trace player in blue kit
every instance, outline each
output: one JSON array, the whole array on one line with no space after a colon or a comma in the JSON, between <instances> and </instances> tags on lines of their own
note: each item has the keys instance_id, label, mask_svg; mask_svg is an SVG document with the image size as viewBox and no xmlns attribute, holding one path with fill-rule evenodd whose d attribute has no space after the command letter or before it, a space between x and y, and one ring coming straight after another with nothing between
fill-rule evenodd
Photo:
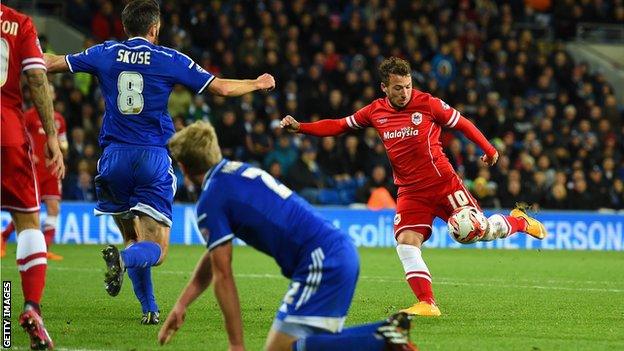
<instances>
[{"instance_id":1,"label":"player in blue kit","mask_svg":"<svg viewBox=\"0 0 624 351\"><path fill-rule=\"evenodd\" d=\"M125 269L133 284L134 291L142 306L142 324L158 324L159 318L151 280L151 267L160 264L166 256L172 219L172 204L176 188L176 181L166 143L175 132L172 119L167 110L168 98L175 84L182 84L199 95L205 91L224 96L239 96L256 90L273 88L275 84L272 75L264 74L254 80L234 80L218 78L206 71L187 56L175 50L156 45L160 27L160 12L158 4L152 0L134 0L127 4L122 13L122 22L129 39L121 42L109 41L91 47L80 53L65 56L45 55L48 72L86 72L97 76L105 101L105 113L99 139L103 152L98 164L98 172L95 181L98 202L94 211L96 215L112 214L125 240L126 249L119 252L115 246L109 245L102 251L107 267L105 286L110 296L116 296L120 290Z\"/></svg>"},{"instance_id":2,"label":"player in blue kit","mask_svg":"<svg viewBox=\"0 0 624 351\"><path fill-rule=\"evenodd\" d=\"M388 320L342 329L352 299L359 271L359 262L357 252L350 238L324 219L305 201L263 170L222 158L214 128L206 122L196 122L175 134L169 142L170 153L179 164L186 177L202 190L197 203L196 213L198 226L206 241L208 250L200 260L190 281L181 294L159 333L160 344L167 343L183 323L187 306L203 293L211 283L225 319L225 325L229 338L230 350L244 350L240 305L231 267L233 237L238 237L254 248L274 258L284 276L291 279L290 287L278 310L265 345L266 350L415 350L408 337L410 321L405 313L394 314Z\"/></svg>"}]
</instances>

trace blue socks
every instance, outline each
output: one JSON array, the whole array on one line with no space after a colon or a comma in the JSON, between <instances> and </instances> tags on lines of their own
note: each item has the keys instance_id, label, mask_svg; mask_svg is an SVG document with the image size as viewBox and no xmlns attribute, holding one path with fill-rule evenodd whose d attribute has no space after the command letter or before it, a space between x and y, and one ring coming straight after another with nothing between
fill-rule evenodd
<instances>
[{"instance_id":1,"label":"blue socks","mask_svg":"<svg viewBox=\"0 0 624 351\"><path fill-rule=\"evenodd\" d=\"M126 268L143 267L151 267L157 263L161 254L161 248L157 243L149 241L142 241L133 244L120 252L125 266Z\"/></svg>"},{"instance_id":2,"label":"blue socks","mask_svg":"<svg viewBox=\"0 0 624 351\"><path fill-rule=\"evenodd\" d=\"M132 282L134 292L142 307L142 311L144 314L150 311L154 312L159 311L159 309L155 299L151 277L151 267L140 268L134 267L136 268L128 268L127 271L129 277Z\"/></svg>"},{"instance_id":3,"label":"blue socks","mask_svg":"<svg viewBox=\"0 0 624 351\"><path fill-rule=\"evenodd\" d=\"M151 275L151 267L158 262L161 253L161 249L159 245L153 242L147 241L135 243L120 252L127 270L128 275L133 285L134 292L142 307L142 312L146 313L150 311L155 312L159 310L154 296Z\"/></svg>"},{"instance_id":4,"label":"blue socks","mask_svg":"<svg viewBox=\"0 0 624 351\"><path fill-rule=\"evenodd\" d=\"M381 326L383 322L367 324L344 329L341 333L335 334L327 333L311 335L305 338L300 339L295 342L292 349L295 351L330 351L334 350L338 351L349 350L374 351L381 351L385 349L385 343L383 339L375 334L377 328Z\"/></svg>"},{"instance_id":5,"label":"blue socks","mask_svg":"<svg viewBox=\"0 0 624 351\"><path fill-rule=\"evenodd\" d=\"M142 308L142 312L144 313L148 312L148 308L149 306L147 302L147 298L144 289L143 281L142 277L144 268L138 268L134 267L127 269L128 276L132 282L133 288L135 295L141 304Z\"/></svg>"}]
</instances>

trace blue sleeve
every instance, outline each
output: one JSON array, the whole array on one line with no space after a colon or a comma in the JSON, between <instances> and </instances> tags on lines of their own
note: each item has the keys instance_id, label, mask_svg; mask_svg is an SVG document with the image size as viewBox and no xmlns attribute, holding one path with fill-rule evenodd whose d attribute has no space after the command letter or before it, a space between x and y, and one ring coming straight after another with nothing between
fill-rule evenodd
<instances>
[{"instance_id":1,"label":"blue sleeve","mask_svg":"<svg viewBox=\"0 0 624 351\"><path fill-rule=\"evenodd\" d=\"M86 49L83 52L70 55L66 55L65 58L69 68L72 73L83 72L94 74L96 73L101 59L103 59L103 52L104 46L103 44L99 44Z\"/></svg>"},{"instance_id":2,"label":"blue sleeve","mask_svg":"<svg viewBox=\"0 0 624 351\"><path fill-rule=\"evenodd\" d=\"M187 56L176 51L173 57L174 63L172 70L174 83L178 83L187 87L197 94L202 93L214 79L215 77L200 66Z\"/></svg>"},{"instance_id":3,"label":"blue sleeve","mask_svg":"<svg viewBox=\"0 0 624 351\"><path fill-rule=\"evenodd\" d=\"M221 201L214 196L207 200L203 195L199 201L196 208L197 224L200 231L206 242L207 249L211 250L224 243L233 239L234 235L228 221L227 215L221 205Z\"/></svg>"}]
</instances>

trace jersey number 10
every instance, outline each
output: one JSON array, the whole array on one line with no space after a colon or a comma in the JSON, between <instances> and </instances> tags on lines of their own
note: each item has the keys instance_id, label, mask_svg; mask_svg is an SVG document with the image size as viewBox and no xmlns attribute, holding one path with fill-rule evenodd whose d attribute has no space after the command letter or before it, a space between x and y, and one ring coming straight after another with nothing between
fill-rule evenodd
<instances>
[{"instance_id":1,"label":"jersey number 10","mask_svg":"<svg viewBox=\"0 0 624 351\"><path fill-rule=\"evenodd\" d=\"M144 101L142 93L144 84L142 75L140 73L131 71L124 71L119 74L117 87L118 87L117 107L122 114L140 114L144 105Z\"/></svg>"}]
</instances>

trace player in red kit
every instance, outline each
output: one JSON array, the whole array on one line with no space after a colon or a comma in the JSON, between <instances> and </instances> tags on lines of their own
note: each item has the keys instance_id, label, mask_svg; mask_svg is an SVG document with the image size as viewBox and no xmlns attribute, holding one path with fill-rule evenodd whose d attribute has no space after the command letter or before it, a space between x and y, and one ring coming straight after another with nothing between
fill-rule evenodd
<instances>
[{"instance_id":1,"label":"player in red kit","mask_svg":"<svg viewBox=\"0 0 624 351\"><path fill-rule=\"evenodd\" d=\"M478 129L458 112L443 101L428 94L412 89L411 69L408 62L393 56L380 64L379 69L382 80L381 87L387 98L377 99L352 115L339 119L326 119L311 123L299 123L290 115L281 120L281 126L289 131L318 136L331 136L368 127L375 128L383 142L393 169L395 184L399 187L394 232L397 243L397 252L405 271L407 281L419 301L403 311L412 314L424 316L439 316L441 313L435 302L431 284L431 274L421 255L421 246L431 235L433 219L438 216L446 222L456 207L473 206L480 209L476 201L464 186L444 153L439 139L443 128L452 128L460 131L485 152L481 159L488 165L495 165L499 154ZM542 240L547 234L543 224L528 216L522 209L515 209L508 215L496 214L488 218L489 226L482 240L505 238L519 230Z\"/></svg>"},{"instance_id":2,"label":"player in red kit","mask_svg":"<svg viewBox=\"0 0 624 351\"><path fill-rule=\"evenodd\" d=\"M45 163L45 148L47 137L40 118L35 107L34 107L25 112L24 117L27 132L30 138L32 144L33 160L35 165L37 177L40 199L45 203L47 215L43 222L43 232L47 249L47 258L51 260L62 260L63 257L50 251L50 247L54 240L60 207L61 193L61 180L54 176ZM60 146L63 151L67 151L67 141L65 120L60 113L54 112L54 122L57 133ZM13 222L10 222L8 226L2 232L2 237L0 257L4 257L6 243L15 227ZM50 84L51 99L54 101L55 97L54 92L54 86Z\"/></svg>"},{"instance_id":3,"label":"player in red kit","mask_svg":"<svg viewBox=\"0 0 624 351\"><path fill-rule=\"evenodd\" d=\"M10 212L17 231L17 263L21 278L23 295L25 300L23 313L19 316L19 323L29 335L32 349L52 349L53 345L41 318L40 302L45 284L45 279L47 264L45 240L39 226L39 193L29 140L26 134L22 108L22 96L20 86L20 78L23 71L26 75L33 102L41 117L44 129L47 135L46 154L50 157L46 161L55 177L62 178L64 174L63 158L54 126L53 109L49 93L45 62L37 38L37 34L30 18L4 5L0 5L0 27L2 31L0 56L1 114L1 138L0 143L1 155L1 208Z\"/></svg>"}]
</instances>

